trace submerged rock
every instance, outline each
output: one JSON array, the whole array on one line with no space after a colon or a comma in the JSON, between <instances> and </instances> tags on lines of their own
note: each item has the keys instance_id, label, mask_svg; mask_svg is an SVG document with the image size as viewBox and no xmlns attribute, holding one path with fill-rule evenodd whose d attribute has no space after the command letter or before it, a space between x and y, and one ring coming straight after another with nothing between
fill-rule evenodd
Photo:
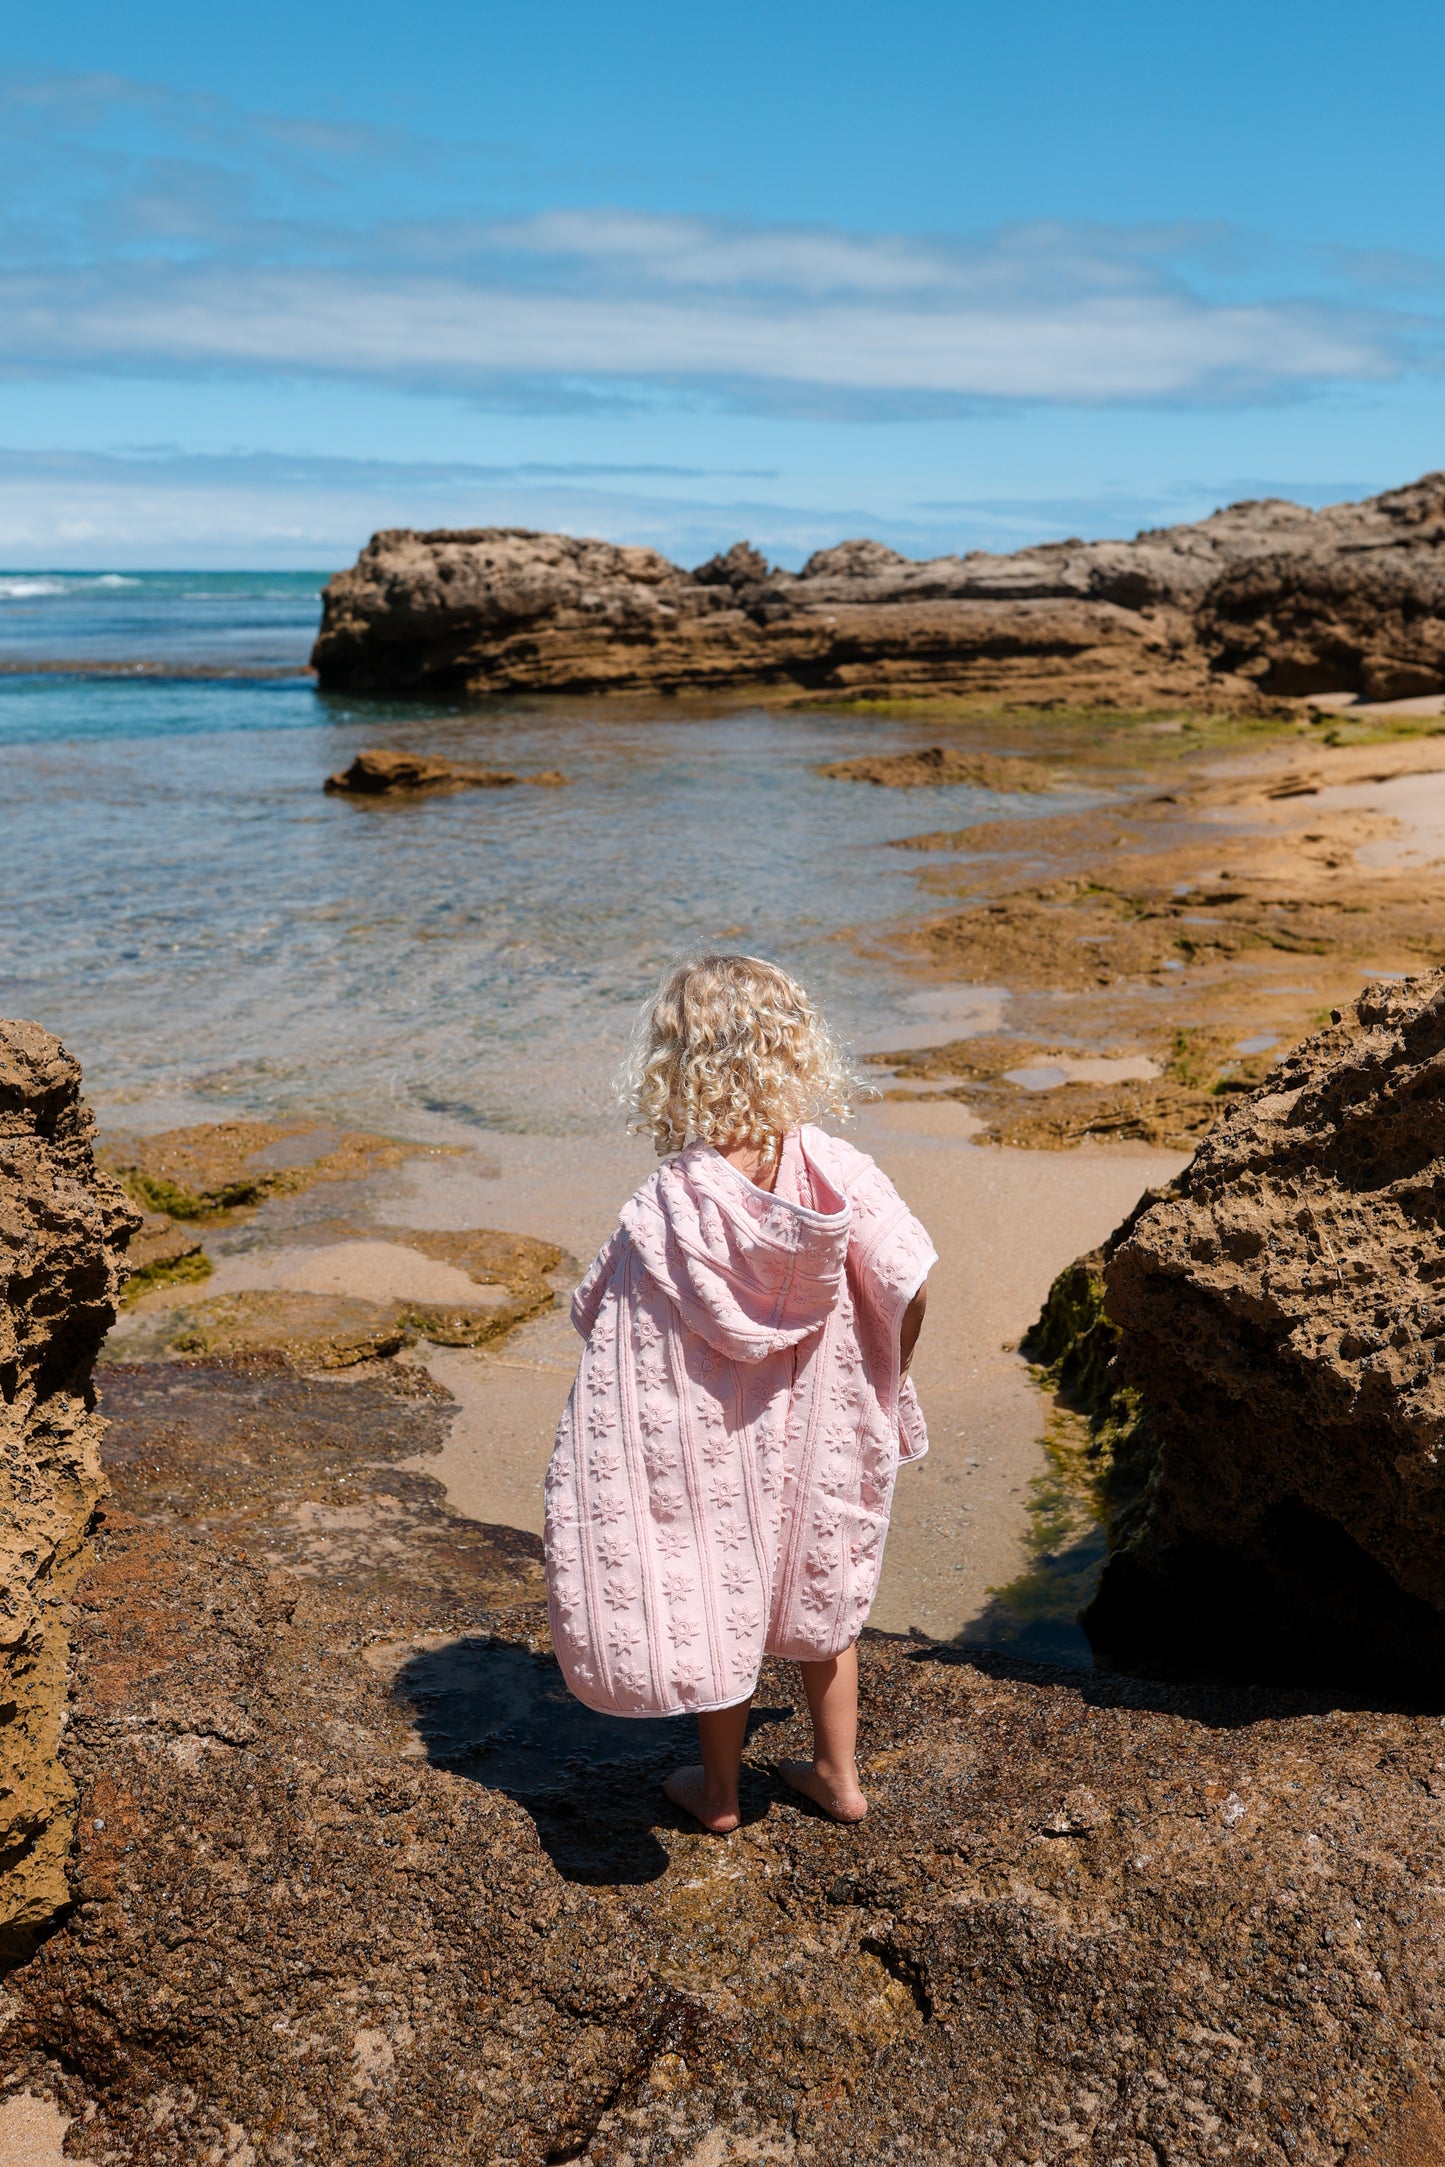
<instances>
[{"instance_id":1,"label":"submerged rock","mask_svg":"<svg viewBox=\"0 0 1445 2167\"><path fill-rule=\"evenodd\" d=\"M1115 1371L1138 1397L1132 1449L1143 1490L1121 1516L1112 1555L1086 1623L1097 1648L1125 1664L1223 1668L1254 1677L1327 1677L1440 1691L1445 1684L1445 971L1397 985L1376 984L1327 1029L1293 1049L1253 1095L1231 1107L1170 1191L1146 1204L1107 1246L1107 1313L1119 1330Z\"/></svg>"},{"instance_id":2,"label":"submerged rock","mask_svg":"<svg viewBox=\"0 0 1445 2167\"><path fill-rule=\"evenodd\" d=\"M904 788L953 785L967 785L1001 793L1043 793L1054 787L1055 779L1048 770L1024 758L991 756L935 746L904 754L862 756L821 765L817 772L829 779L861 782L883 787Z\"/></svg>"},{"instance_id":3,"label":"submerged rock","mask_svg":"<svg viewBox=\"0 0 1445 2167\"><path fill-rule=\"evenodd\" d=\"M305 1120L281 1123L235 1120L172 1129L147 1136L116 1138L99 1149L99 1161L143 1210L179 1221L214 1223L248 1215L270 1196L297 1193L319 1182L349 1181L397 1165L422 1148L375 1135L343 1131Z\"/></svg>"},{"instance_id":4,"label":"submerged rock","mask_svg":"<svg viewBox=\"0 0 1445 2167\"><path fill-rule=\"evenodd\" d=\"M74 1788L58 1756L68 1692L68 1600L84 1560L92 1516L103 1490L92 1368L105 1333L115 1318L126 1240L141 1221L116 1183L96 1170L91 1147L93 1117L80 1098L80 1068L58 1041L33 1023L2 1021L0 1030L0 1547L0 1959L24 1953L69 1899L66 1864L74 1834Z\"/></svg>"},{"instance_id":5,"label":"submerged rock","mask_svg":"<svg viewBox=\"0 0 1445 2167\"><path fill-rule=\"evenodd\" d=\"M553 1308L557 1294L549 1276L563 1261L554 1244L486 1229L451 1231L388 1227L379 1243L375 1230L324 1220L310 1225L306 1244L260 1253L256 1283L195 1299L156 1293L112 1340L109 1353L116 1362L146 1362L159 1358L229 1358L275 1353L310 1369L344 1369L397 1353L421 1339L440 1345L478 1347L501 1339L518 1325ZM438 1293L395 1269L409 1258L427 1257L453 1269L457 1284Z\"/></svg>"},{"instance_id":6,"label":"submerged rock","mask_svg":"<svg viewBox=\"0 0 1445 2167\"><path fill-rule=\"evenodd\" d=\"M1025 702L1077 702L1136 707L1162 702L1238 709L1281 697L1348 691L1368 699L1445 691L1445 473L1369 500L1313 511L1279 500L1235 504L1198 523L1144 532L1131 541L1061 542L999 556L979 552L916 563L877 543L858 539L816 553L796 575L771 566L745 542L690 573L651 550L512 528L382 532L326 588L313 662L323 686L389 693L703 689L756 684L853 697L945 690Z\"/></svg>"},{"instance_id":7,"label":"submerged rock","mask_svg":"<svg viewBox=\"0 0 1445 2167\"><path fill-rule=\"evenodd\" d=\"M460 790L509 788L521 784L544 787L560 787L568 780L560 771L550 770L527 776L466 763L453 763L439 757L386 749L362 750L346 769L327 777L325 791L365 797L455 792Z\"/></svg>"}]
</instances>

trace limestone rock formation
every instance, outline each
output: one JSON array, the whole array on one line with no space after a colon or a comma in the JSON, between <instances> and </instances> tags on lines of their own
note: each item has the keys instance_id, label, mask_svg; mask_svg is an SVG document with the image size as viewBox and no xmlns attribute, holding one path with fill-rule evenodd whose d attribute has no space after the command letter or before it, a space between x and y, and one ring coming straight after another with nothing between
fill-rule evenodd
<instances>
[{"instance_id":1,"label":"limestone rock formation","mask_svg":"<svg viewBox=\"0 0 1445 2167\"><path fill-rule=\"evenodd\" d=\"M1120 1334L1116 1363L1143 1407L1133 1452L1148 1472L1142 1495L1123 1513L1100 1591L1086 1619L1097 1648L1132 1664L1176 1663L1262 1675L1389 1681L1438 1694L1445 1682L1445 971L1397 985L1378 983L1328 1029L1298 1046L1208 1135L1178 1183L1114 1236L1106 1264L1107 1308Z\"/></svg>"},{"instance_id":2,"label":"limestone rock formation","mask_svg":"<svg viewBox=\"0 0 1445 2167\"><path fill-rule=\"evenodd\" d=\"M1372 698L1445 690L1445 472L1373 499L1314 512L1277 499L1233 505L1198 523L1144 532L1131 541L1065 541L1000 556L979 552L916 563L876 542L858 539L815 553L796 575L773 567L744 542L689 574L652 550L519 529L384 531L327 588L313 662L323 686L390 693L727 689L747 685L850 696L945 690L1024 703L1257 705L1261 699L1346 691Z\"/></svg>"},{"instance_id":3,"label":"limestone rock formation","mask_svg":"<svg viewBox=\"0 0 1445 2167\"><path fill-rule=\"evenodd\" d=\"M141 1221L115 1182L97 1172L91 1152L93 1117L80 1101L80 1067L54 1038L33 1023L2 1021L0 1036L0 1387L0 1869L0 1958L23 1952L67 1900L66 1861L74 1834L73 1785L57 1758L68 1688L67 1599L82 1563L90 1521L103 1488L91 1367L114 1316L126 1239Z\"/></svg>"}]
</instances>

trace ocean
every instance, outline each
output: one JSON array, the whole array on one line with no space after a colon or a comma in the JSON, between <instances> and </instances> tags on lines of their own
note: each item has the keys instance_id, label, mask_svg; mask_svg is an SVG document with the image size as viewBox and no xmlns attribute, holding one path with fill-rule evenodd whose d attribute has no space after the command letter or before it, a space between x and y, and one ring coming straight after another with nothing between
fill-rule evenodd
<instances>
[{"instance_id":1,"label":"ocean","mask_svg":"<svg viewBox=\"0 0 1445 2167\"><path fill-rule=\"evenodd\" d=\"M720 941L773 954L814 988L840 1032L861 1048L918 1032L920 994L877 949L877 932L939 908L915 877L925 861L888 847L907 835L1041 810L1040 802L958 787L902 792L824 780L820 761L928 743L926 726L871 717L561 698L406 704L320 694L305 671L324 574L0 574L0 726L5 924L0 1011L43 1022L83 1061L89 1094L107 1128L149 1129L230 1115L311 1116L425 1140L460 1141L478 1130L584 1133L616 1123L609 1083L637 1003L668 958L695 941ZM402 803L360 803L323 794L325 776L371 745L407 747L524 771L561 768L567 789L474 792Z\"/></svg>"}]
</instances>

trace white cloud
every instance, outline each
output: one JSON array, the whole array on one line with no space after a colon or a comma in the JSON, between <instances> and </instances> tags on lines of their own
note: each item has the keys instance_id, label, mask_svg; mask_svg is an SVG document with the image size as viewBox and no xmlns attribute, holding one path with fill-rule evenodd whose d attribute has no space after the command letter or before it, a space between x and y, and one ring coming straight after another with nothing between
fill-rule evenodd
<instances>
[{"instance_id":1,"label":"white cloud","mask_svg":"<svg viewBox=\"0 0 1445 2167\"><path fill-rule=\"evenodd\" d=\"M1272 293L1257 254L1213 233L1044 223L962 235L888 235L589 208L554 208L516 219L464 213L460 182L431 170L436 215L416 216L417 177L427 159L399 141L185 105L173 95L104 83L33 87L10 104L14 220L0 241L0 371L17 377L100 372L347 378L537 406L591 397L692 398L804 413L943 411L972 402L1165 403L1272 400L1328 384L1377 382L1438 357L1441 319L1392 308L1321 259L1316 294L1300 298L1298 273Z\"/></svg>"},{"instance_id":2,"label":"white cloud","mask_svg":"<svg viewBox=\"0 0 1445 2167\"><path fill-rule=\"evenodd\" d=\"M242 564L324 571L347 562L378 527L518 525L646 544L684 565L694 564L747 537L773 561L796 567L815 549L865 532L918 559L977 548L1005 551L1065 534L1128 535L1144 527L1200 518L1226 499L1283 494L1314 505L1364 495L1376 480L1340 480L1303 487L1290 477L1243 473L1220 486L1199 478L1146 493L1099 488L1090 495L932 498L903 492L887 511L862 501L807 505L778 476L759 471L617 464L520 462L512 465L279 454L197 455L164 448L128 454L0 451L0 568L127 569L151 566L234 568Z\"/></svg>"},{"instance_id":3,"label":"white cloud","mask_svg":"<svg viewBox=\"0 0 1445 2167\"><path fill-rule=\"evenodd\" d=\"M349 562L372 531L387 526L523 525L649 544L680 563L695 564L744 535L755 539L774 560L795 564L845 531L875 531L905 552L930 556L958 545L959 524L953 515L884 519L863 508L822 510L741 491L737 485L765 477L643 468L492 467L316 457L0 453L0 567L120 569L160 565L227 568L248 564L325 570Z\"/></svg>"},{"instance_id":4,"label":"white cloud","mask_svg":"<svg viewBox=\"0 0 1445 2167\"><path fill-rule=\"evenodd\" d=\"M1150 401L1274 395L1320 381L1377 379L1396 373L1400 361L1376 326L1336 311L1260 302L1212 305L1168 287L1051 296L1039 293L804 297L792 293L763 298L742 289L672 291L660 276L639 293L561 292L452 276L408 276L387 268L152 266L119 276L91 271L0 276L0 367L13 373L98 368L345 376L476 392L523 381L746 390L772 386L885 399L891 394L961 400Z\"/></svg>"}]
</instances>

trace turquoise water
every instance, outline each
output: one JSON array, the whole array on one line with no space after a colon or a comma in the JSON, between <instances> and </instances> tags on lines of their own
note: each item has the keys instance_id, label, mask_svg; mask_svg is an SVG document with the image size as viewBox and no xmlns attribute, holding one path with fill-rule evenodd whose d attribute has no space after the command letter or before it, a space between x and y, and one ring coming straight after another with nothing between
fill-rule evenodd
<instances>
[{"instance_id":1,"label":"turquoise water","mask_svg":"<svg viewBox=\"0 0 1445 2167\"><path fill-rule=\"evenodd\" d=\"M245 671L304 668L318 618L323 573L119 573L97 572L0 572L0 669L16 669L28 662L80 664L95 669L107 666Z\"/></svg>"},{"instance_id":2,"label":"turquoise water","mask_svg":"<svg viewBox=\"0 0 1445 2167\"><path fill-rule=\"evenodd\" d=\"M53 596L13 591L43 575L0 576L0 854L6 894L0 1013L33 1017L59 1033L84 1064L90 1093L108 1124L147 1127L237 1113L305 1112L401 1134L446 1139L480 1127L563 1132L613 1124L608 1084L634 1005L669 955L694 940L724 940L773 953L813 985L846 1035L875 1043L905 1018L914 988L853 934L936 909L890 841L929 828L1042 810L1042 802L956 788L904 793L824 781L820 760L928 742L919 725L746 710L708 715L569 699L420 708L318 694L306 676L185 676L187 669L292 667L310 644L318 580L288 575L144 575L136 588L72 586ZM524 771L560 767L571 785L368 805L323 795L324 776L374 744L412 747ZM174 674L33 674L15 666L24 658L62 661L98 651ZM35 649L51 605L52 651ZM117 646L121 625L145 648Z\"/></svg>"}]
</instances>

